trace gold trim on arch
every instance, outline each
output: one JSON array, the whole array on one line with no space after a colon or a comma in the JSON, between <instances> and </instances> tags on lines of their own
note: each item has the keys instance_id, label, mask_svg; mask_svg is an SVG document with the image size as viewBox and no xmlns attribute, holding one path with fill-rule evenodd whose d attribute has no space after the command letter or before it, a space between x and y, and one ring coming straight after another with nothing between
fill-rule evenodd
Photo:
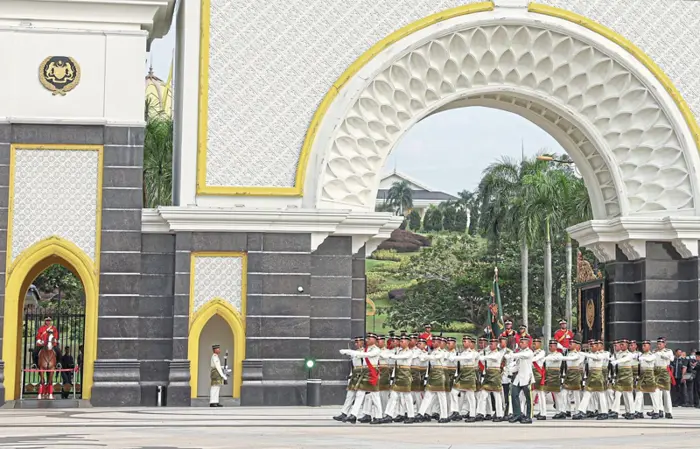
<instances>
[{"instance_id":1,"label":"gold trim on arch","mask_svg":"<svg viewBox=\"0 0 700 449\"><path fill-rule=\"evenodd\" d=\"M494 9L493 1L486 1L453 8L428 16L410 24L392 33L374 45L357 59L336 81L324 97L312 119L303 144L296 171L294 187L254 187L210 186L206 185L207 142L208 130L208 85L210 34L210 12L211 0L202 0L201 16L199 106L196 191L198 195L249 196L302 196L311 149L319 126L328 109L346 82L351 78L365 65L389 46L411 34L435 24L460 16L480 12L490 11Z\"/></svg>"},{"instance_id":2,"label":"gold trim on arch","mask_svg":"<svg viewBox=\"0 0 700 449\"><path fill-rule=\"evenodd\" d=\"M192 252L190 258L190 295L189 318L188 347L188 358L190 362L190 376L191 398L197 398L198 386L199 342L201 333L208 322L214 315L218 315L227 322L232 332L234 353L232 363L233 398L240 398L240 393L242 381L242 362L245 358L246 338L247 271L247 252ZM194 304L195 261L197 257L238 257L242 259L241 288L241 308L240 313L224 299L219 297L212 298L195 313Z\"/></svg>"},{"instance_id":3,"label":"gold trim on arch","mask_svg":"<svg viewBox=\"0 0 700 449\"><path fill-rule=\"evenodd\" d=\"M103 161L104 149L103 145L47 144L11 144L10 149L8 220L7 224L4 322L2 347L5 364L5 400L12 400L19 397L19 372L20 368L19 347L21 339L20 312L20 305L24 300L23 294L37 275L54 263L63 264L75 274L82 282L86 295L82 399L90 399L93 380L93 367L97 352L97 338L102 214ZM12 258L16 155L17 149L21 150L66 151L98 151L96 190L95 255L93 260L73 243L58 236L53 236L36 243L23 251L14 261Z\"/></svg>"},{"instance_id":4,"label":"gold trim on arch","mask_svg":"<svg viewBox=\"0 0 700 449\"><path fill-rule=\"evenodd\" d=\"M590 30L606 38L621 47L633 56L647 68L662 85L676 104L684 118L696 144L697 150L700 151L700 127L693 113L677 88L668 76L651 57L629 40L617 32L586 17L570 11L538 3L531 3L528 8L529 12L555 17L574 23Z\"/></svg>"},{"instance_id":5,"label":"gold trim on arch","mask_svg":"<svg viewBox=\"0 0 700 449\"><path fill-rule=\"evenodd\" d=\"M21 360L20 347L22 335L21 316L21 306L24 300L24 295L33 279L52 264L57 263L64 265L76 274L83 285L86 298L84 345L83 387L83 399L90 399L93 380L93 368L96 357L97 341L99 274L90 258L72 242L54 236L38 242L23 252L7 272L5 294L3 340L3 357L5 361L5 400L14 400L19 397Z\"/></svg>"}]
</instances>

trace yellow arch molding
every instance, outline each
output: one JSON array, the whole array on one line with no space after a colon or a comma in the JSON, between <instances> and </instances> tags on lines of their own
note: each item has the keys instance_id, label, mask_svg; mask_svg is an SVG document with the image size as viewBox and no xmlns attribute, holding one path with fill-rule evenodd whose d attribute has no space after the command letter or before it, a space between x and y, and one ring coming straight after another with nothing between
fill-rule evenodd
<instances>
[{"instance_id":1,"label":"yellow arch molding","mask_svg":"<svg viewBox=\"0 0 700 449\"><path fill-rule=\"evenodd\" d=\"M5 365L5 377L4 381L6 400L13 400L19 397L20 356L21 332L21 311L24 295L33 279L51 264L59 263L67 267L78 276L84 287L86 299L85 321L83 383L83 399L90 399L93 377L93 367L97 350L98 282L98 273L91 259L75 244L59 237L50 237L35 244L23 252L7 271L5 294L3 342L2 348Z\"/></svg>"},{"instance_id":2,"label":"yellow arch molding","mask_svg":"<svg viewBox=\"0 0 700 449\"><path fill-rule=\"evenodd\" d=\"M224 319L231 329L233 336L233 343L234 351L232 363L233 397L239 399L242 381L242 362L245 358L245 329L243 317L227 302L220 298L214 298L208 302L192 317L188 340L188 356L190 363L190 374L191 398L197 398L198 390L199 340L204 327L213 316L217 315Z\"/></svg>"},{"instance_id":3,"label":"yellow arch molding","mask_svg":"<svg viewBox=\"0 0 700 449\"><path fill-rule=\"evenodd\" d=\"M378 42L358 58L340 77L330 88L313 117L305 138L297 168L294 187L242 187L206 186L208 98L209 47L210 23L210 0L202 0L201 19L199 110L197 161L197 194L204 195L290 196L302 196L310 152L318 128L327 110L345 83L351 78L366 64L382 51L394 43L415 32L440 22L462 15L493 10L495 6L491 0L453 8L429 16L412 23L396 31Z\"/></svg>"},{"instance_id":4,"label":"yellow arch molding","mask_svg":"<svg viewBox=\"0 0 700 449\"><path fill-rule=\"evenodd\" d=\"M586 28L608 39L624 49L644 65L658 80L673 99L683 116L690 130L698 150L700 151L700 127L692 111L680 93L666 73L642 50L629 40L620 34L586 17L570 11L538 3L530 3L528 11L558 18L571 22Z\"/></svg>"}]
</instances>

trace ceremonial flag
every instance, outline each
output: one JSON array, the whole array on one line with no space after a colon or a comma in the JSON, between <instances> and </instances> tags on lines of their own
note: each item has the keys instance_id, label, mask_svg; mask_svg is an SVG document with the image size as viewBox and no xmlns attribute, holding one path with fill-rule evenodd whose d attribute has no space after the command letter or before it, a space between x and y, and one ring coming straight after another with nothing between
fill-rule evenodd
<instances>
[{"instance_id":1,"label":"ceremonial flag","mask_svg":"<svg viewBox=\"0 0 700 449\"><path fill-rule=\"evenodd\" d=\"M497 338L501 335L505 328L500 293L498 279L498 270L497 266L494 270L494 276L491 294L491 303L489 306L488 320L493 338Z\"/></svg>"}]
</instances>

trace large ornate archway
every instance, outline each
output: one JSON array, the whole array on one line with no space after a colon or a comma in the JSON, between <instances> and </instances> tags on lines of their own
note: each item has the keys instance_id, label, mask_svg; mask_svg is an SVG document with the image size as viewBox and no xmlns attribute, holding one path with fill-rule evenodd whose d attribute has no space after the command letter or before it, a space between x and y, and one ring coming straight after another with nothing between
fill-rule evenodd
<instances>
[{"instance_id":1,"label":"large ornate archway","mask_svg":"<svg viewBox=\"0 0 700 449\"><path fill-rule=\"evenodd\" d=\"M582 172L592 198L596 220L630 216L694 216L698 214L696 173L699 163L695 121L666 77L632 47L622 48L612 32L571 22L572 13L558 14L556 9L531 7L530 11L502 9L483 11L483 6L470 6L452 12L452 16L429 25L415 24L403 37L364 57L353 66L354 74L345 81L340 95L323 103L309 132L305 151L309 151L309 172L318 176L306 176L304 203L318 208L372 211L379 181L379 173L394 145L414 123L441 109L458 105L480 104L507 109L520 114L548 130L570 154Z\"/></svg>"}]
</instances>

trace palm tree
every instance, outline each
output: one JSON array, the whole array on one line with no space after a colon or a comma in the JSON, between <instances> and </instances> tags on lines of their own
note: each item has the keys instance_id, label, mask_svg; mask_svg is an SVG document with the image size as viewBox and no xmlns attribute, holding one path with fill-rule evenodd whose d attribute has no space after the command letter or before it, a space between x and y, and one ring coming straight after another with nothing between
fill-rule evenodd
<instances>
[{"instance_id":1,"label":"palm tree","mask_svg":"<svg viewBox=\"0 0 700 449\"><path fill-rule=\"evenodd\" d=\"M398 181L393 183L387 195L387 202L394 207L394 209L398 215L405 215L413 206L412 191L408 182L406 181Z\"/></svg>"},{"instance_id":2,"label":"palm tree","mask_svg":"<svg viewBox=\"0 0 700 449\"><path fill-rule=\"evenodd\" d=\"M536 158L529 158L519 161L505 157L486 168L478 189L478 198L481 203L481 209L479 213L479 226L486 232L487 236L498 240L501 234L508 234L520 241L521 251L521 276L522 320L523 324L528 325L528 303L529 281L528 274L529 268L528 249L533 240L527 229L533 225L533 217L526 213L526 203L524 199L524 179L528 176L547 170L547 163Z\"/></svg>"},{"instance_id":3,"label":"palm tree","mask_svg":"<svg viewBox=\"0 0 700 449\"><path fill-rule=\"evenodd\" d=\"M143 170L143 198L144 206L149 208L172 204L172 166L173 144L173 120L166 117L157 117L149 120L146 125L145 132Z\"/></svg>"},{"instance_id":4,"label":"palm tree","mask_svg":"<svg viewBox=\"0 0 700 449\"><path fill-rule=\"evenodd\" d=\"M478 191L467 191L465 190L458 193L459 198L457 201L460 207L466 211L468 215L468 220L467 229L469 234L472 235L476 234L476 230L479 222L479 196Z\"/></svg>"}]
</instances>

